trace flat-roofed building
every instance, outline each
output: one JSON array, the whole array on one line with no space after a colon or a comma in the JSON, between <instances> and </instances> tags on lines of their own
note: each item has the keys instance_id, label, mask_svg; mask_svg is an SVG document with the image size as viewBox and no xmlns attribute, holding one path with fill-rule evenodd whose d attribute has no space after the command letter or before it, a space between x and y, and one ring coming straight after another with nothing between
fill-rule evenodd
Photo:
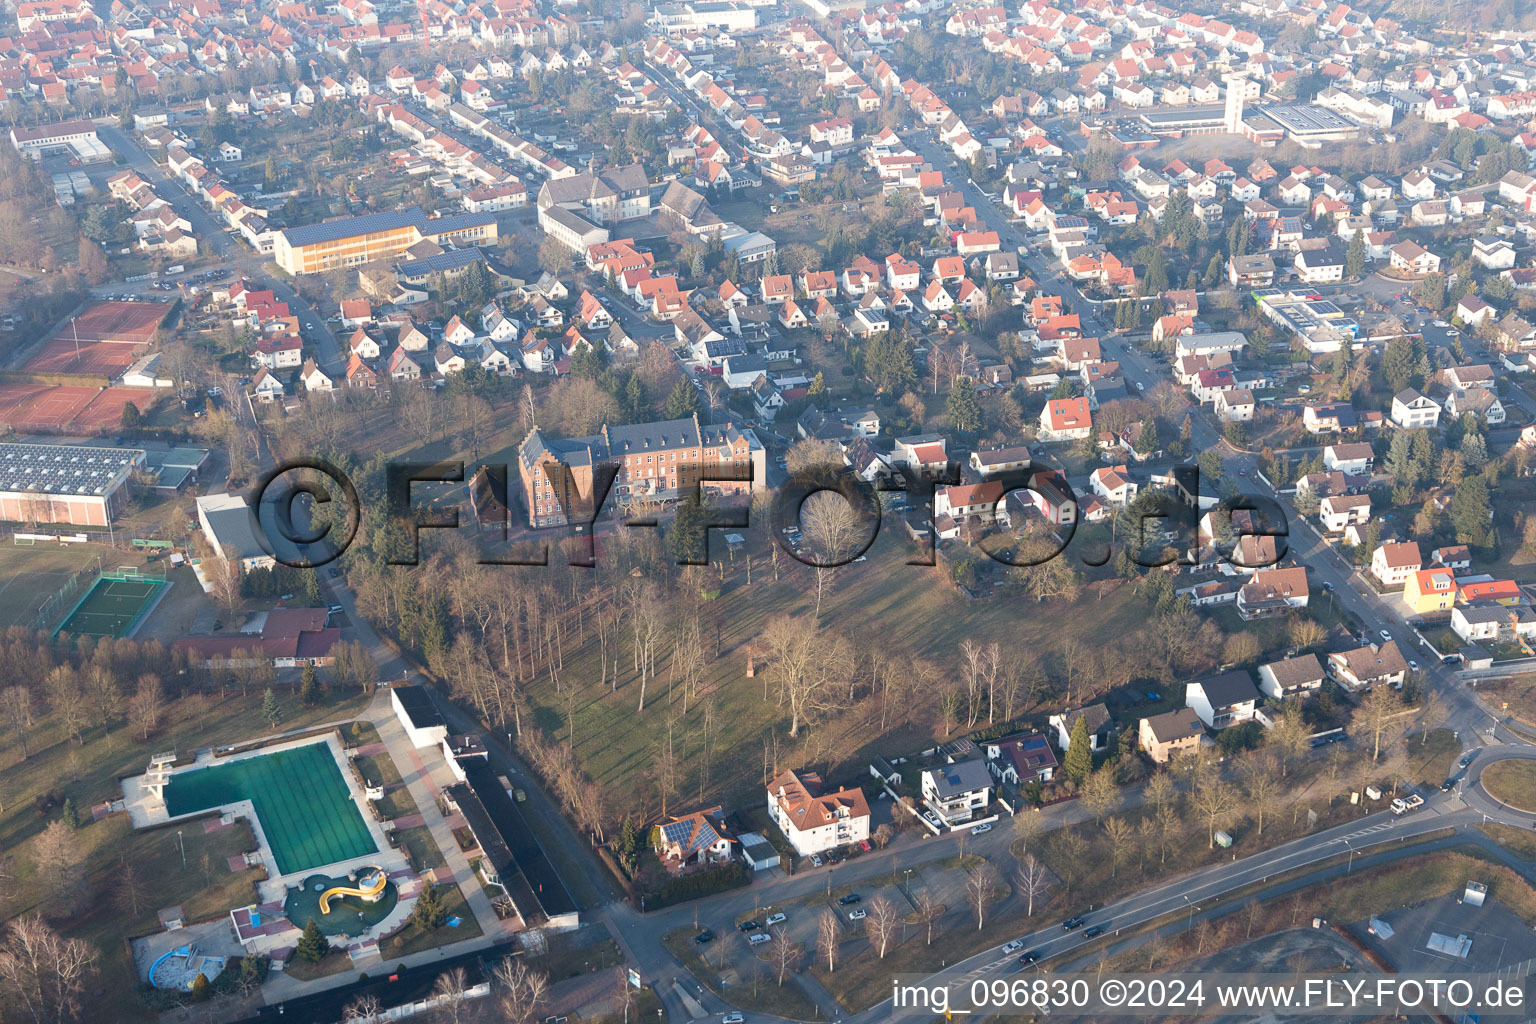
<instances>
[{"instance_id":1,"label":"flat-roofed building","mask_svg":"<svg viewBox=\"0 0 1536 1024\"><path fill-rule=\"evenodd\" d=\"M496 219L492 213L471 213L431 218L418 206L404 210L386 211L287 229L276 234L273 252L274 261L285 271L295 275L325 272L343 267L356 267L372 261L397 256L426 239L441 245L472 246L495 243L499 236Z\"/></svg>"},{"instance_id":2,"label":"flat-roofed building","mask_svg":"<svg viewBox=\"0 0 1536 1024\"><path fill-rule=\"evenodd\" d=\"M6 444L0 444L0 519L25 523L50 523L106 527L125 504L134 472L145 466L145 450L113 447L92 447L63 444Z\"/></svg>"}]
</instances>

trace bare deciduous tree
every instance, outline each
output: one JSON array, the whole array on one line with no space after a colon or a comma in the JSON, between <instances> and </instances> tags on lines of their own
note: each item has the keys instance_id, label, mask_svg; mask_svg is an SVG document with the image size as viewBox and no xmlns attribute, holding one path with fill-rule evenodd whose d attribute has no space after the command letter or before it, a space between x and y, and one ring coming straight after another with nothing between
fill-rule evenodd
<instances>
[{"instance_id":1,"label":"bare deciduous tree","mask_svg":"<svg viewBox=\"0 0 1536 1024\"><path fill-rule=\"evenodd\" d=\"M767 961L774 972L778 986L782 986L786 977L794 971L798 964L803 951L801 946L792 940L785 929L781 927L775 929L766 951Z\"/></svg>"},{"instance_id":2,"label":"bare deciduous tree","mask_svg":"<svg viewBox=\"0 0 1536 1024\"><path fill-rule=\"evenodd\" d=\"M1027 854L1023 859L1016 873L1016 879L1020 893L1026 898L1026 917L1032 916L1036 901L1045 895L1049 886L1049 870L1032 854Z\"/></svg>"},{"instance_id":3,"label":"bare deciduous tree","mask_svg":"<svg viewBox=\"0 0 1536 1024\"><path fill-rule=\"evenodd\" d=\"M841 939L841 926L835 912L829 909L823 911L818 920L817 933L817 954L819 959L825 961L829 973L834 973Z\"/></svg>"},{"instance_id":4,"label":"bare deciduous tree","mask_svg":"<svg viewBox=\"0 0 1536 1024\"><path fill-rule=\"evenodd\" d=\"M1191 797L1191 807L1208 828L1208 848L1215 848L1215 831L1223 827L1237 806L1237 793L1230 783L1212 776L1198 785Z\"/></svg>"},{"instance_id":5,"label":"bare deciduous tree","mask_svg":"<svg viewBox=\"0 0 1536 1024\"><path fill-rule=\"evenodd\" d=\"M881 895L875 897L869 904L864 922L866 933L878 956L883 959L890 948L900 926L900 915L894 904L886 897Z\"/></svg>"},{"instance_id":6,"label":"bare deciduous tree","mask_svg":"<svg viewBox=\"0 0 1536 1024\"><path fill-rule=\"evenodd\" d=\"M517 957L506 957L492 969L493 981L499 990L496 997L498 1006L505 1019L512 1024L529 1024L536 1019L547 994L549 985L547 975L539 971L530 969Z\"/></svg>"},{"instance_id":7,"label":"bare deciduous tree","mask_svg":"<svg viewBox=\"0 0 1536 1024\"><path fill-rule=\"evenodd\" d=\"M943 905L936 899L931 890L926 886L913 896L918 922L925 928L925 945L931 945L935 924L944 910Z\"/></svg>"},{"instance_id":8,"label":"bare deciduous tree","mask_svg":"<svg viewBox=\"0 0 1536 1024\"><path fill-rule=\"evenodd\" d=\"M382 1019L383 1009L377 996L370 994L364 994L355 998L343 1008L343 1024L375 1024Z\"/></svg>"},{"instance_id":9,"label":"bare deciduous tree","mask_svg":"<svg viewBox=\"0 0 1536 1024\"><path fill-rule=\"evenodd\" d=\"M86 979L94 968L97 953L86 941L60 937L40 916L32 915L11 920L0 944L0 997L5 1001L7 1015L38 1024L62 1024L79 1020L80 1001Z\"/></svg>"},{"instance_id":10,"label":"bare deciduous tree","mask_svg":"<svg viewBox=\"0 0 1536 1024\"><path fill-rule=\"evenodd\" d=\"M986 908L998 895L998 880L995 869L985 861L965 871L965 890L968 901L977 917L979 931L983 925Z\"/></svg>"}]
</instances>

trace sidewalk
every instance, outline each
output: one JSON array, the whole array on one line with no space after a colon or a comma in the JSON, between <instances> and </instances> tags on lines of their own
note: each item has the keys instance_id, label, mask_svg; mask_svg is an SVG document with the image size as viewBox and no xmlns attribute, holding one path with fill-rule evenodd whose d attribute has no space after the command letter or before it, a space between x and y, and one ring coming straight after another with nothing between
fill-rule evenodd
<instances>
[{"instance_id":1,"label":"sidewalk","mask_svg":"<svg viewBox=\"0 0 1536 1024\"><path fill-rule=\"evenodd\" d=\"M434 751L422 752L413 746L387 703L380 709L378 700L370 710L373 723L395 762L426 826L430 831L483 933L499 942L508 935L505 924L497 915L488 896L461 850L438 806L439 784L434 780L421 755L425 754L435 762L441 762L441 755Z\"/></svg>"}]
</instances>

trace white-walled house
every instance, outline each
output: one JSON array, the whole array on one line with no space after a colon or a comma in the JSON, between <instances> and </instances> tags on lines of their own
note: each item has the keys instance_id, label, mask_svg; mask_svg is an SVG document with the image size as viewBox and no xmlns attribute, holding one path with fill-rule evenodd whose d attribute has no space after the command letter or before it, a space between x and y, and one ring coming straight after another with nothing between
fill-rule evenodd
<instances>
[{"instance_id":1,"label":"white-walled house","mask_svg":"<svg viewBox=\"0 0 1536 1024\"><path fill-rule=\"evenodd\" d=\"M785 771L768 784L767 798L770 815L790 845L802 856L809 856L869 838L871 815L862 790L855 788L829 793L821 793L821 780L817 774Z\"/></svg>"}]
</instances>

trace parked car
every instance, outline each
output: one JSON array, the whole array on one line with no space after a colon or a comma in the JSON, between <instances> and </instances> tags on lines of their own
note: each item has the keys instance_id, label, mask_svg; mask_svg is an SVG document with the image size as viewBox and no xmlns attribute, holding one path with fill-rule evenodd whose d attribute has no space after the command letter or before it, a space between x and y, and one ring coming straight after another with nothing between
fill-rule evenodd
<instances>
[{"instance_id":1,"label":"parked car","mask_svg":"<svg viewBox=\"0 0 1536 1024\"><path fill-rule=\"evenodd\" d=\"M990 831L994 826L990 823L984 823L971 828L971 835L977 835L982 834Z\"/></svg>"},{"instance_id":2,"label":"parked car","mask_svg":"<svg viewBox=\"0 0 1536 1024\"><path fill-rule=\"evenodd\" d=\"M861 908L849 912L848 916L849 920L861 920L867 918L867 911Z\"/></svg>"},{"instance_id":3,"label":"parked car","mask_svg":"<svg viewBox=\"0 0 1536 1024\"><path fill-rule=\"evenodd\" d=\"M858 841L860 848L865 852L870 852L872 849L872 845L868 839Z\"/></svg>"},{"instance_id":4,"label":"parked car","mask_svg":"<svg viewBox=\"0 0 1536 1024\"><path fill-rule=\"evenodd\" d=\"M823 863L819 855L815 854L811 854L810 860L813 867L821 867Z\"/></svg>"},{"instance_id":5,"label":"parked car","mask_svg":"<svg viewBox=\"0 0 1536 1024\"><path fill-rule=\"evenodd\" d=\"M765 922L766 926L771 927L775 925L783 923L786 919L786 915L781 912L772 915L767 918Z\"/></svg>"},{"instance_id":6,"label":"parked car","mask_svg":"<svg viewBox=\"0 0 1536 1024\"><path fill-rule=\"evenodd\" d=\"M754 920L747 920L738 925L739 930L743 932L748 932L762 928L761 922Z\"/></svg>"},{"instance_id":7,"label":"parked car","mask_svg":"<svg viewBox=\"0 0 1536 1024\"><path fill-rule=\"evenodd\" d=\"M1391 632L1383 628L1380 632L1381 639L1385 642L1392 642L1392 636Z\"/></svg>"},{"instance_id":8,"label":"parked car","mask_svg":"<svg viewBox=\"0 0 1536 1024\"><path fill-rule=\"evenodd\" d=\"M765 933L760 932L752 935L748 938L749 945L760 945L771 941L771 937Z\"/></svg>"},{"instance_id":9,"label":"parked car","mask_svg":"<svg viewBox=\"0 0 1536 1024\"><path fill-rule=\"evenodd\" d=\"M856 904L861 902L861 896L856 893L848 893L838 898L837 903L844 906Z\"/></svg>"},{"instance_id":10,"label":"parked car","mask_svg":"<svg viewBox=\"0 0 1536 1024\"><path fill-rule=\"evenodd\" d=\"M696 935L694 939L695 943L701 945L712 941L715 937L713 931L706 929Z\"/></svg>"}]
</instances>

